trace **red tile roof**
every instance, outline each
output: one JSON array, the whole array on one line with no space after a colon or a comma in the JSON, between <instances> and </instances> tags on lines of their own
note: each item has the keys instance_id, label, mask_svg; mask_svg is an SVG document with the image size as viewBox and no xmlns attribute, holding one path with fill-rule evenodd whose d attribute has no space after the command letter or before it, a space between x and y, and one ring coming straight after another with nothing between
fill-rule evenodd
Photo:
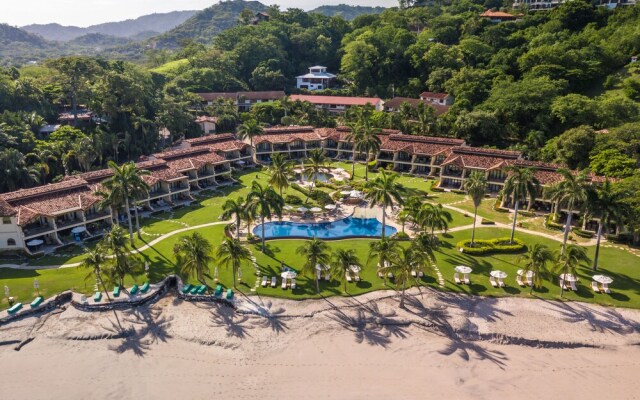
<instances>
[{"instance_id":1,"label":"red tile roof","mask_svg":"<svg viewBox=\"0 0 640 400\"><path fill-rule=\"evenodd\" d=\"M516 19L516 16L505 12L487 10L479 15L482 17L490 18L505 19Z\"/></svg>"},{"instance_id":2,"label":"red tile roof","mask_svg":"<svg viewBox=\"0 0 640 400\"><path fill-rule=\"evenodd\" d=\"M195 122L198 123L203 123L208 122L216 124L218 120L216 117L206 116L200 116L196 118Z\"/></svg>"},{"instance_id":3,"label":"red tile roof","mask_svg":"<svg viewBox=\"0 0 640 400\"><path fill-rule=\"evenodd\" d=\"M379 98L355 97L335 96L307 95L290 95L290 101L307 101L313 104L328 105L362 106L369 104L376 105L383 101Z\"/></svg>"},{"instance_id":4,"label":"red tile roof","mask_svg":"<svg viewBox=\"0 0 640 400\"><path fill-rule=\"evenodd\" d=\"M281 99L287 95L282 91L252 91L250 92L228 92L206 93L196 93L205 101L209 101L213 102L219 98L230 99L236 101L243 99L252 100L264 100L269 101Z\"/></svg>"},{"instance_id":5,"label":"red tile roof","mask_svg":"<svg viewBox=\"0 0 640 400\"><path fill-rule=\"evenodd\" d=\"M299 126L281 126L269 128L264 128L264 134L285 133L292 133L313 132L315 127L311 126Z\"/></svg>"},{"instance_id":6,"label":"red tile roof","mask_svg":"<svg viewBox=\"0 0 640 400\"><path fill-rule=\"evenodd\" d=\"M386 137L382 137L381 150L390 151L404 151L410 154L415 154L432 156L449 151L453 147L462 145L465 141L458 139L420 136L397 134L393 134Z\"/></svg>"},{"instance_id":7,"label":"red tile roof","mask_svg":"<svg viewBox=\"0 0 640 400\"><path fill-rule=\"evenodd\" d=\"M273 143L289 143L293 142L297 140L308 141L318 141L323 139L318 133L313 130L309 132L287 133L269 134L261 135L260 137L254 138L254 146L264 142Z\"/></svg>"},{"instance_id":8,"label":"red tile roof","mask_svg":"<svg viewBox=\"0 0 640 400\"><path fill-rule=\"evenodd\" d=\"M441 165L453 164L463 168L483 169L486 170L500 168L509 165L509 161L516 159L521 156L520 152L504 150L477 148L461 146L459 147L453 147L449 156L444 161Z\"/></svg>"},{"instance_id":9,"label":"red tile roof","mask_svg":"<svg viewBox=\"0 0 640 400\"><path fill-rule=\"evenodd\" d=\"M0 199L4 200L10 203L23 200L41 195L48 194L80 188L87 185L87 183L84 179L71 177L71 178L59 182L36 187L28 189L24 189L0 195Z\"/></svg>"},{"instance_id":10,"label":"red tile roof","mask_svg":"<svg viewBox=\"0 0 640 400\"><path fill-rule=\"evenodd\" d=\"M0 216L6 217L9 216L13 216L17 214L17 210L4 200L0 198Z\"/></svg>"},{"instance_id":11,"label":"red tile roof","mask_svg":"<svg viewBox=\"0 0 640 400\"><path fill-rule=\"evenodd\" d=\"M424 92L420 94L421 99L422 98L426 98L443 99L447 98L450 95L447 93L425 92Z\"/></svg>"},{"instance_id":12,"label":"red tile roof","mask_svg":"<svg viewBox=\"0 0 640 400\"><path fill-rule=\"evenodd\" d=\"M434 109L436 115L440 115L448 111L450 107L449 105L445 105L434 103L430 101L426 100L417 99L401 97L396 97L392 99L385 102L384 107L387 109L392 109L393 111L397 111L403 103L407 103L414 107L421 103L423 103L429 106Z\"/></svg>"}]
</instances>

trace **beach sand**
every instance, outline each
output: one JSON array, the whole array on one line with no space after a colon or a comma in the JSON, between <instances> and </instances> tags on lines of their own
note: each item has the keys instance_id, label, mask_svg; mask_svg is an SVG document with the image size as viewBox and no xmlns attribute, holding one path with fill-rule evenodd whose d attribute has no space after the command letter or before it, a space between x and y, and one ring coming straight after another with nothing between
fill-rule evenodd
<instances>
[{"instance_id":1,"label":"beach sand","mask_svg":"<svg viewBox=\"0 0 640 400\"><path fill-rule=\"evenodd\" d=\"M640 399L634 384L640 370L640 311L581 304L512 298L492 299L413 289L404 310L398 308L398 298L391 292L377 292L353 298L337 298L299 302L255 297L238 299L240 313L222 305L183 302L170 294L150 306L115 314L128 334L122 338L113 312L86 313L71 307L39 318L29 317L0 328L0 397L4 399L110 398L269 399L426 399L439 397L449 399L535 399L556 397L566 399ZM33 339L16 351L17 344L29 338Z\"/></svg>"}]
</instances>

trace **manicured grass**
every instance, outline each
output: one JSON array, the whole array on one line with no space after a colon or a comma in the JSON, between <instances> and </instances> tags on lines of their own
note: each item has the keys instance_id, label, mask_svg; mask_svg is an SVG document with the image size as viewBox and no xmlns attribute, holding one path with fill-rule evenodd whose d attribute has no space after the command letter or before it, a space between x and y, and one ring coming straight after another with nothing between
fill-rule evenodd
<instances>
[{"instance_id":1,"label":"manicured grass","mask_svg":"<svg viewBox=\"0 0 640 400\"><path fill-rule=\"evenodd\" d=\"M508 224L513 222L511 214L507 212L501 212L494 209L494 205L497 200L494 198L488 198L484 199L478 208L478 215L482 217L491 221L501 223ZM474 208L473 201L469 198L463 202L455 205L455 207L462 209L466 211L472 216L474 212ZM520 220L526 217L519 216Z\"/></svg>"}]
</instances>

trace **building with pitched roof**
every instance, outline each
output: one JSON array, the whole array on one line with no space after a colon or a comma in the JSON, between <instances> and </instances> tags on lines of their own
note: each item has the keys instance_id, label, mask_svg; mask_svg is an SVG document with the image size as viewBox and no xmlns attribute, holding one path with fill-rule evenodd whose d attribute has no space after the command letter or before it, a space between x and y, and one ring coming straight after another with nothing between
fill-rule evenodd
<instances>
[{"instance_id":1,"label":"building with pitched roof","mask_svg":"<svg viewBox=\"0 0 640 400\"><path fill-rule=\"evenodd\" d=\"M335 80L337 76L328 72L327 71L327 67L321 66L314 66L309 68L309 73L296 77L297 82L296 86L298 89L315 90L321 90L331 88L334 84Z\"/></svg>"},{"instance_id":2,"label":"building with pitched roof","mask_svg":"<svg viewBox=\"0 0 640 400\"><path fill-rule=\"evenodd\" d=\"M424 101L442 105L446 105L451 106L454 102L454 98L450 94L444 93L428 92L424 92L420 94L420 99Z\"/></svg>"},{"instance_id":3,"label":"building with pitched roof","mask_svg":"<svg viewBox=\"0 0 640 400\"><path fill-rule=\"evenodd\" d=\"M253 105L265 102L270 102L283 99L286 95L284 91L244 91L242 92L225 92L203 93L197 93L202 99L203 105L214 105L218 99L230 100L234 102L240 112L246 112L250 110Z\"/></svg>"},{"instance_id":4,"label":"building with pitched roof","mask_svg":"<svg viewBox=\"0 0 640 400\"><path fill-rule=\"evenodd\" d=\"M289 100L294 101L308 102L314 105L319 109L324 109L332 113L340 114L346 112L350 107L370 105L374 107L376 111L382 111L383 109L384 102L381 98L365 97L331 96L314 95L291 95Z\"/></svg>"}]
</instances>

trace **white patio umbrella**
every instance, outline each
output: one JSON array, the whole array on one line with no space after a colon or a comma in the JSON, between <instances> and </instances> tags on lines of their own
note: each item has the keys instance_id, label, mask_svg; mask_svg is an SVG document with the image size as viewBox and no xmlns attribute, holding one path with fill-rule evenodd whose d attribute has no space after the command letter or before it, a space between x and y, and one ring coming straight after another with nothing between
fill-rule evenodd
<instances>
[{"instance_id":1,"label":"white patio umbrella","mask_svg":"<svg viewBox=\"0 0 640 400\"><path fill-rule=\"evenodd\" d=\"M525 271L523 269L519 269L517 272L517 275L520 276L526 276L527 278L531 278L534 276L534 272L530 270L528 271L526 271L526 275L525 275Z\"/></svg>"},{"instance_id":2,"label":"white patio umbrella","mask_svg":"<svg viewBox=\"0 0 640 400\"><path fill-rule=\"evenodd\" d=\"M289 211L293 210L294 208L290 205L285 205L283 208L284 210Z\"/></svg>"},{"instance_id":3,"label":"white patio umbrella","mask_svg":"<svg viewBox=\"0 0 640 400\"><path fill-rule=\"evenodd\" d=\"M329 205L325 205L324 208L328 210L334 210L336 209L336 205L334 204L327 204Z\"/></svg>"},{"instance_id":4,"label":"white patio umbrella","mask_svg":"<svg viewBox=\"0 0 640 400\"><path fill-rule=\"evenodd\" d=\"M361 271L361 267L357 265L352 265L348 268L351 268L349 269L355 273L357 273Z\"/></svg>"},{"instance_id":5,"label":"white patio umbrella","mask_svg":"<svg viewBox=\"0 0 640 400\"><path fill-rule=\"evenodd\" d=\"M28 247L29 246L38 246L43 244L44 242L43 240L39 239L34 239L26 243Z\"/></svg>"},{"instance_id":6,"label":"white patio umbrella","mask_svg":"<svg viewBox=\"0 0 640 400\"><path fill-rule=\"evenodd\" d=\"M507 277L508 276L506 272L498 270L494 270L490 272L490 275L494 277L494 278L503 279Z\"/></svg>"},{"instance_id":7,"label":"white patio umbrella","mask_svg":"<svg viewBox=\"0 0 640 400\"><path fill-rule=\"evenodd\" d=\"M295 271L289 270L281 273L281 277L284 279L292 279L296 278L297 274Z\"/></svg>"},{"instance_id":8,"label":"white patio umbrella","mask_svg":"<svg viewBox=\"0 0 640 400\"><path fill-rule=\"evenodd\" d=\"M86 231L86 228L82 226L80 226L73 228L71 231L71 233L76 234L78 234Z\"/></svg>"},{"instance_id":9,"label":"white patio umbrella","mask_svg":"<svg viewBox=\"0 0 640 400\"><path fill-rule=\"evenodd\" d=\"M322 209L318 207L314 207L309 210L314 213L321 212L322 212Z\"/></svg>"},{"instance_id":10,"label":"white patio umbrella","mask_svg":"<svg viewBox=\"0 0 640 400\"><path fill-rule=\"evenodd\" d=\"M472 268L471 268L467 266L458 266L454 268L455 272L461 273L464 274L468 274L472 272Z\"/></svg>"},{"instance_id":11,"label":"white patio umbrella","mask_svg":"<svg viewBox=\"0 0 640 400\"><path fill-rule=\"evenodd\" d=\"M341 191L340 194L344 196L352 194L351 193L351 191L347 190L345 191Z\"/></svg>"},{"instance_id":12,"label":"white patio umbrella","mask_svg":"<svg viewBox=\"0 0 640 400\"><path fill-rule=\"evenodd\" d=\"M296 210L299 212L304 213L310 210L305 207L300 207Z\"/></svg>"},{"instance_id":13,"label":"white patio umbrella","mask_svg":"<svg viewBox=\"0 0 640 400\"><path fill-rule=\"evenodd\" d=\"M594 281L604 284L609 284L613 282L613 280L611 277L603 275L594 275L593 278Z\"/></svg>"},{"instance_id":14,"label":"white patio umbrella","mask_svg":"<svg viewBox=\"0 0 640 400\"><path fill-rule=\"evenodd\" d=\"M572 274L562 274L561 276L560 274L560 279L561 279L568 282L573 282L577 281L577 278Z\"/></svg>"}]
</instances>

